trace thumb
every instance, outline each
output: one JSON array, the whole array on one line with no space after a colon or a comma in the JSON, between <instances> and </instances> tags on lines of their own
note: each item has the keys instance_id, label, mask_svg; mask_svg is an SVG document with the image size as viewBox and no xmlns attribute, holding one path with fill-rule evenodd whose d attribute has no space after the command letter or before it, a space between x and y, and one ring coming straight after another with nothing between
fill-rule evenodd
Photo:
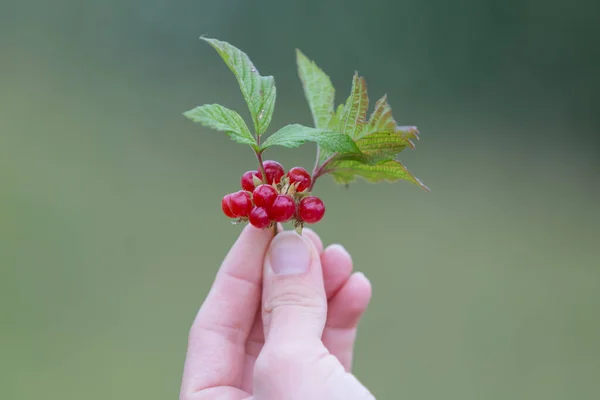
<instances>
[{"instance_id":1,"label":"thumb","mask_svg":"<svg viewBox=\"0 0 600 400\"><path fill-rule=\"evenodd\" d=\"M272 241L264 262L263 283L262 314L266 343L270 345L279 345L290 342L295 343L310 341L320 341L326 321L327 311L327 302L320 259L318 252L310 240L292 231L286 231L276 235Z\"/></svg>"}]
</instances>

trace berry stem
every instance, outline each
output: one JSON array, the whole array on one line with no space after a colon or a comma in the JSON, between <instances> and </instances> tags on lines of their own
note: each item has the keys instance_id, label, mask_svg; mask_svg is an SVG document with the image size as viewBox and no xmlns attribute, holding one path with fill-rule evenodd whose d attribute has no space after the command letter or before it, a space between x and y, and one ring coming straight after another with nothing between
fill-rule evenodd
<instances>
[{"instance_id":1,"label":"berry stem","mask_svg":"<svg viewBox=\"0 0 600 400\"><path fill-rule=\"evenodd\" d=\"M328 171L325 170L325 168L339 153L335 153L328 157L320 166L319 163L320 153L318 148L317 153L317 160L314 168L312 174L311 181L311 185L308 190L308 192L311 192L314 186L317 179Z\"/></svg>"},{"instance_id":2,"label":"berry stem","mask_svg":"<svg viewBox=\"0 0 600 400\"><path fill-rule=\"evenodd\" d=\"M261 172L262 178L262 180L265 184L267 181L267 177L263 164L262 156L262 152L255 152L259 165L259 171Z\"/></svg>"},{"instance_id":3,"label":"berry stem","mask_svg":"<svg viewBox=\"0 0 600 400\"><path fill-rule=\"evenodd\" d=\"M312 181L314 182L313 178L315 177L315 173L318 169L319 168L320 154L321 148L317 144L317 148L315 164L312 173L311 182ZM311 183L311 187L312 189L312 185Z\"/></svg>"},{"instance_id":4,"label":"berry stem","mask_svg":"<svg viewBox=\"0 0 600 400\"><path fill-rule=\"evenodd\" d=\"M264 167L262 159L262 151L256 151L255 149L255 152L257 159L259 163L259 170L262 176L262 180L265 184L267 181L267 176ZM260 148L261 140L260 141L260 136L257 131L256 136L256 142L258 147Z\"/></svg>"}]
</instances>

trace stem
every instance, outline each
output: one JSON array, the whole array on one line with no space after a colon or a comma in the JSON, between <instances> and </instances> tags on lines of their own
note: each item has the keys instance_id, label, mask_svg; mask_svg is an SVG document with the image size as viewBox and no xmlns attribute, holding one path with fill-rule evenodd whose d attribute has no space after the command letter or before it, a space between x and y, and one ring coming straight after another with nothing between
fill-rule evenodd
<instances>
[{"instance_id":1,"label":"stem","mask_svg":"<svg viewBox=\"0 0 600 400\"><path fill-rule=\"evenodd\" d=\"M317 162L313 171L311 179L311 185L307 191L311 192L315 184L317 179L325 173L329 171L324 168L339 154L335 153L328 157L320 166L318 165L319 153L317 157Z\"/></svg>"},{"instance_id":2,"label":"stem","mask_svg":"<svg viewBox=\"0 0 600 400\"><path fill-rule=\"evenodd\" d=\"M315 176L315 172L316 172L319 166L320 154L320 146L317 145L316 159L315 162L312 173L312 176Z\"/></svg>"},{"instance_id":3,"label":"stem","mask_svg":"<svg viewBox=\"0 0 600 400\"><path fill-rule=\"evenodd\" d=\"M259 164L259 171L261 172L262 178L262 180L265 184L267 181L267 177L263 164L262 156L262 152L257 152L255 153Z\"/></svg>"},{"instance_id":4,"label":"stem","mask_svg":"<svg viewBox=\"0 0 600 400\"><path fill-rule=\"evenodd\" d=\"M255 151L256 156L259 163L259 170L262 176L262 180L265 184L267 182L267 178L262 159L262 151ZM257 134L256 137L257 146L260 147L260 135Z\"/></svg>"}]
</instances>

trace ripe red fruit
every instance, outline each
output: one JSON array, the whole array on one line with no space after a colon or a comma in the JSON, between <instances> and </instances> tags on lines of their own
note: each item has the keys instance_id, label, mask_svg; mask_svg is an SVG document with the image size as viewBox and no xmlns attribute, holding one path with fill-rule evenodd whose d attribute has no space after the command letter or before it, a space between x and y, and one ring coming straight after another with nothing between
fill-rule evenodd
<instances>
[{"instance_id":1,"label":"ripe red fruit","mask_svg":"<svg viewBox=\"0 0 600 400\"><path fill-rule=\"evenodd\" d=\"M271 222L271 220L265 208L259 207L254 207L251 211L249 215L249 221L253 226L257 228L262 229L266 228Z\"/></svg>"},{"instance_id":2,"label":"ripe red fruit","mask_svg":"<svg viewBox=\"0 0 600 400\"><path fill-rule=\"evenodd\" d=\"M279 163L275 161L271 160L263 161L263 166L265 170L267 181L270 184L275 183L279 183L284 175L285 174L283 166Z\"/></svg>"},{"instance_id":3,"label":"ripe red fruit","mask_svg":"<svg viewBox=\"0 0 600 400\"><path fill-rule=\"evenodd\" d=\"M251 192L255 189L255 186L253 180L253 176L255 176L260 179L262 180L262 177L260 172L255 170L251 170L244 173L241 179L241 187L245 190Z\"/></svg>"},{"instance_id":4,"label":"ripe red fruit","mask_svg":"<svg viewBox=\"0 0 600 400\"><path fill-rule=\"evenodd\" d=\"M226 194L228 195L224 196L221 202L222 209L225 215L230 218L236 218L235 214L231 211L230 204L231 194Z\"/></svg>"},{"instance_id":5,"label":"ripe red fruit","mask_svg":"<svg viewBox=\"0 0 600 400\"><path fill-rule=\"evenodd\" d=\"M313 196L309 196L302 199L299 204L298 213L299 218L305 222L310 223L315 223L319 221L323 218L325 211L325 206L321 199Z\"/></svg>"},{"instance_id":6,"label":"ripe red fruit","mask_svg":"<svg viewBox=\"0 0 600 400\"><path fill-rule=\"evenodd\" d=\"M232 213L237 217L247 217L250 212L252 208L252 202L250 196L246 191L240 190L240 191L230 194L229 206Z\"/></svg>"},{"instance_id":7,"label":"ripe red fruit","mask_svg":"<svg viewBox=\"0 0 600 400\"><path fill-rule=\"evenodd\" d=\"M264 208L268 210L273 204L278 195L277 190L270 185L266 184L262 184L255 188L253 192L253 199L255 206Z\"/></svg>"},{"instance_id":8,"label":"ripe red fruit","mask_svg":"<svg viewBox=\"0 0 600 400\"><path fill-rule=\"evenodd\" d=\"M310 187L311 183L311 179L310 175L304 168L300 167L294 167L288 171L288 176L290 184L297 183L296 191L301 192Z\"/></svg>"},{"instance_id":9,"label":"ripe red fruit","mask_svg":"<svg viewBox=\"0 0 600 400\"><path fill-rule=\"evenodd\" d=\"M279 195L274 202L271 207L269 211L269 216L277 222L285 222L289 220L294 216L296 209L296 205L293 198L289 195Z\"/></svg>"}]
</instances>

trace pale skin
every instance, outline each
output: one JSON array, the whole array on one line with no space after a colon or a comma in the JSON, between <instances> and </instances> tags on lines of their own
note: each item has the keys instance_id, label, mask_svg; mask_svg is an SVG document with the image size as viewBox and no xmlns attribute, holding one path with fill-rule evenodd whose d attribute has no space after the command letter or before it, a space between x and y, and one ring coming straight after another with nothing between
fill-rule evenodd
<instances>
[{"instance_id":1,"label":"pale skin","mask_svg":"<svg viewBox=\"0 0 600 400\"><path fill-rule=\"evenodd\" d=\"M353 273L352 259L343 247L334 244L325 249L318 235L306 227L302 237L291 231L281 232L274 237L271 229L261 231L249 225L244 229L221 265L210 291L200 309L189 333L189 340L180 395L180 400L243 400L294 400L299 399L322 400L366 400L375 398L351 373L353 352L358 324L371 299L371 285L362 273Z\"/></svg>"}]
</instances>

